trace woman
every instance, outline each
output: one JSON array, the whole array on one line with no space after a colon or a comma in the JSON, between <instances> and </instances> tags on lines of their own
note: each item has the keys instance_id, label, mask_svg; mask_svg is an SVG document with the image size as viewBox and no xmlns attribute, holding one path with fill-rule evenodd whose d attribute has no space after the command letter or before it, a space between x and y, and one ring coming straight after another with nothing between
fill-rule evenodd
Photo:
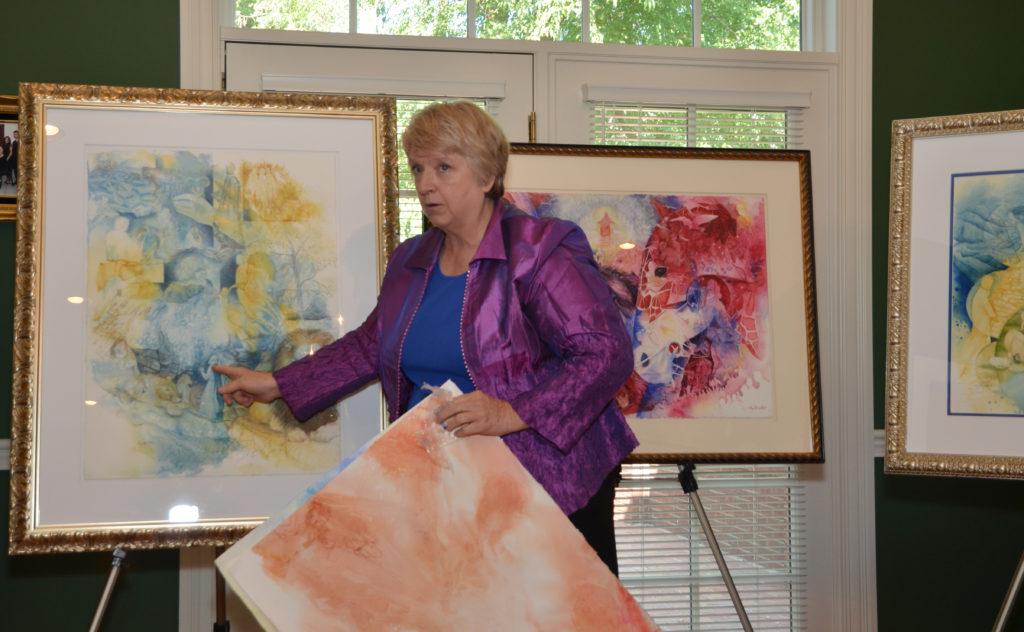
<instances>
[{"instance_id":1,"label":"woman","mask_svg":"<svg viewBox=\"0 0 1024 632\"><path fill-rule=\"evenodd\" d=\"M399 245L389 262L376 308L360 327L310 356L269 374L238 367L214 367L232 380L219 390L227 403L269 402L282 397L298 419L305 419L372 380L380 379L392 421L429 394L415 385L452 380L465 392L438 410L438 422L458 436L491 435L500 437L570 518L614 573L617 569L611 506L621 461L637 444L613 398L632 371L631 343L582 231L571 222L531 217L502 201L509 143L493 119L473 104L464 102L430 105L414 117L402 138L422 208L434 228Z\"/></svg>"},{"instance_id":2,"label":"woman","mask_svg":"<svg viewBox=\"0 0 1024 632\"><path fill-rule=\"evenodd\" d=\"M12 153L12 142L10 136L0 138L0 188L5 184L14 184L14 171L16 168Z\"/></svg>"}]
</instances>

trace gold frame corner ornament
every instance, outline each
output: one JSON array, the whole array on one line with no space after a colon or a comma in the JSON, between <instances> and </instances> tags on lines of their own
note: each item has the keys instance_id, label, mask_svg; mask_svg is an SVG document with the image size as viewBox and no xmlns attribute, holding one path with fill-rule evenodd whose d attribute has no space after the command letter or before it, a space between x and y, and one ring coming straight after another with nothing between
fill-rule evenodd
<instances>
[{"instance_id":1,"label":"gold frame corner ornament","mask_svg":"<svg viewBox=\"0 0 1024 632\"><path fill-rule=\"evenodd\" d=\"M913 198L914 144L918 139L990 134L1024 131L1024 110L1006 111L893 120L891 127L891 154L885 371L885 439L884 472L894 474L926 475L958 477L1005 478L1024 478L1024 456L1001 456L909 451L907 447L908 421L908 347L911 324L910 301L910 285L912 208Z\"/></svg>"},{"instance_id":2,"label":"gold frame corner ornament","mask_svg":"<svg viewBox=\"0 0 1024 632\"><path fill-rule=\"evenodd\" d=\"M98 551L117 547L139 549L229 545L264 520L248 516L217 518L184 524L163 521L152 523L109 523L42 525L38 523L39 420L39 366L43 231L43 146L45 109L49 106L199 112L280 114L285 116L342 114L373 119L379 276L398 241L398 211L396 118L395 99L384 97L349 97L313 94L261 93L30 83L22 83L20 89L20 130L22 139L19 161L15 270L12 415L10 469L11 479L9 549L11 554Z\"/></svg>"}]
</instances>

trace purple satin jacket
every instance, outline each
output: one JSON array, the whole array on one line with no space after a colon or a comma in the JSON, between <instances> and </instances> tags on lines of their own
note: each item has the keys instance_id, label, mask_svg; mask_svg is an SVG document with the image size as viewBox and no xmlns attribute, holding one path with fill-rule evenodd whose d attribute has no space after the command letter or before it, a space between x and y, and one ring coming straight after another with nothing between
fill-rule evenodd
<instances>
[{"instance_id":1,"label":"purple satin jacket","mask_svg":"<svg viewBox=\"0 0 1024 632\"><path fill-rule=\"evenodd\" d=\"M613 397L633 368L632 346L606 284L595 263L587 239L578 227L564 220L532 217L502 201L497 204L469 269L460 328L463 357L471 379L480 391L509 402L529 428L502 437L506 444L567 515L585 506L609 473L638 444ZM392 422L398 417L412 387L399 367L403 343L444 240L441 231L434 229L400 244L389 261L376 308L361 326L336 341L274 373L284 400L298 419L304 420L374 379L380 379Z\"/></svg>"}]
</instances>

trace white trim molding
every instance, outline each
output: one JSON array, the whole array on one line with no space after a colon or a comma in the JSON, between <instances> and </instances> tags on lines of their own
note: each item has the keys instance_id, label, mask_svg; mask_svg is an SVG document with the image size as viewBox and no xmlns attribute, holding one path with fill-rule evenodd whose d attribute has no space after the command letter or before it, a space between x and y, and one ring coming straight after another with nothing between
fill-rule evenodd
<instances>
[{"instance_id":1,"label":"white trim molding","mask_svg":"<svg viewBox=\"0 0 1024 632\"><path fill-rule=\"evenodd\" d=\"M828 629L871 632L877 629L874 472L873 393L872 326L871 214L872 3L868 0L837 0L837 47L840 57L838 116L839 174L837 185L839 208L837 228L828 237L827 257L837 256L841 270L842 302L830 316L836 320L833 331L841 338L838 377L843 385L834 408L838 418L829 421L825 436L832 436L831 446L826 445L826 458L834 464L829 470L840 477L833 481L833 567L836 572L832 588L834 604Z\"/></svg>"},{"instance_id":2,"label":"white trim molding","mask_svg":"<svg viewBox=\"0 0 1024 632\"><path fill-rule=\"evenodd\" d=\"M681 106L692 105L723 107L752 105L769 108L807 108L811 106L811 92L745 91L695 89L661 89L653 88L639 89L627 86L608 86L589 83L584 83L583 88L583 101L593 103L634 103L639 102L652 105Z\"/></svg>"},{"instance_id":3,"label":"white trim molding","mask_svg":"<svg viewBox=\"0 0 1024 632\"><path fill-rule=\"evenodd\" d=\"M178 626L179 632L193 632L212 629L216 615L215 603L216 589L216 577L213 563L216 556L214 547L194 547L179 549L179 607Z\"/></svg>"},{"instance_id":4,"label":"white trim molding","mask_svg":"<svg viewBox=\"0 0 1024 632\"><path fill-rule=\"evenodd\" d=\"M180 68L179 83L181 88L200 89L220 89L223 64L222 46L220 41L219 32L226 8L233 10L233 3L223 3L218 0L180 0L179 8L180 12L179 37L180 47ZM229 16L226 23L231 24L234 16Z\"/></svg>"},{"instance_id":5,"label":"white trim molding","mask_svg":"<svg viewBox=\"0 0 1024 632\"><path fill-rule=\"evenodd\" d=\"M5 471L9 471L10 467L10 439L0 439L0 470Z\"/></svg>"},{"instance_id":6,"label":"white trim molding","mask_svg":"<svg viewBox=\"0 0 1024 632\"><path fill-rule=\"evenodd\" d=\"M421 80L413 80L401 78L377 77L368 78L358 77L295 75L272 73L261 73L261 86L264 91L288 92L292 91L368 95L382 94L387 95L402 95L408 97L426 97L435 98L439 96L484 99L504 99L506 95L506 81L481 82L449 80L445 81Z\"/></svg>"}]
</instances>

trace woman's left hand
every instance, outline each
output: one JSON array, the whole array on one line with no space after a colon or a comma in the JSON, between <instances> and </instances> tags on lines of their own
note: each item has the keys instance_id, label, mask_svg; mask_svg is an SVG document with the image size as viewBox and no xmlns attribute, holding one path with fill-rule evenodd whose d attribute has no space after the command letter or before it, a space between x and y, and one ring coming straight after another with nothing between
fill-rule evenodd
<instances>
[{"instance_id":1,"label":"woman's left hand","mask_svg":"<svg viewBox=\"0 0 1024 632\"><path fill-rule=\"evenodd\" d=\"M475 391L454 398L437 410L437 422L449 431L460 437L475 435L501 436L528 428L508 402L490 396L480 391Z\"/></svg>"}]
</instances>

